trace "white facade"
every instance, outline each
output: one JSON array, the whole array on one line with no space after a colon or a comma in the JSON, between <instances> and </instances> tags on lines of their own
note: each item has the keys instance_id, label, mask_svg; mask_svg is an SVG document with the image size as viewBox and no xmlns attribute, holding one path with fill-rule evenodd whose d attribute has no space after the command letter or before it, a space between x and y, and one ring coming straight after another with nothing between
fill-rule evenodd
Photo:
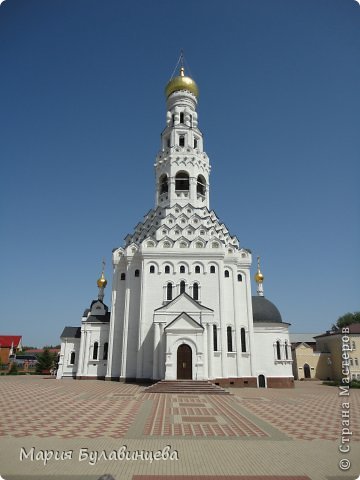
<instances>
[{"instance_id":1,"label":"white facade","mask_svg":"<svg viewBox=\"0 0 360 480\"><path fill-rule=\"evenodd\" d=\"M102 378L120 380L148 380L190 378L242 385L292 386L291 352L287 353L285 344L289 345L288 324L282 322L277 308L262 296L262 287L256 305L260 310L257 318L253 309L250 268L253 260L250 251L240 246L237 238L230 235L228 230L209 207L209 179L211 166L204 150L202 134L198 128L197 97L192 88L186 89L185 81L183 87L175 89L167 98L166 126L161 136L161 148L155 163L156 183L155 206L126 238L124 247L113 250L113 278L110 322L102 321L91 322L92 312L83 317L78 348L63 336L58 378L74 373L75 367L65 363L70 348L77 350L76 378ZM98 341L98 348L108 342L108 354L106 359L93 361L93 343ZM180 82L188 77L180 76L171 81ZM277 311L271 316L272 307Z\"/></svg>"}]
</instances>

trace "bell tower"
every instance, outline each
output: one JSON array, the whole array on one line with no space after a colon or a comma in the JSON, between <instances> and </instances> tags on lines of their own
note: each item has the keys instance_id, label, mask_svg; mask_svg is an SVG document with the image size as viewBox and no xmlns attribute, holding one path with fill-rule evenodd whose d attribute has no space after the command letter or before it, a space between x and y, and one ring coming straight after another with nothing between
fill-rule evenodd
<instances>
[{"instance_id":1,"label":"bell tower","mask_svg":"<svg viewBox=\"0 0 360 480\"><path fill-rule=\"evenodd\" d=\"M209 180L210 168L208 156L203 149L203 136L198 127L198 115L196 110L199 92L195 81L189 77L185 76L185 71L182 65L179 74L170 80L165 89L167 111L166 116L166 126L161 135L161 149L156 158L155 168L156 176L156 198L155 203L156 207L171 207L176 204L183 206L190 203L194 207L198 208L205 207L209 208Z\"/></svg>"}]
</instances>

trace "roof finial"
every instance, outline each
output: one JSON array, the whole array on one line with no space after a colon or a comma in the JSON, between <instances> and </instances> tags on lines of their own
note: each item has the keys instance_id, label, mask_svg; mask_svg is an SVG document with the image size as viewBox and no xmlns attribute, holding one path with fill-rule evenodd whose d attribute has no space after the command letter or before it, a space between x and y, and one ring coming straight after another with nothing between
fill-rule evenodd
<instances>
[{"instance_id":1,"label":"roof finial","mask_svg":"<svg viewBox=\"0 0 360 480\"><path fill-rule=\"evenodd\" d=\"M103 259L102 264L102 272L100 277L97 281L98 289L99 287L98 298L99 300L103 301L104 295L104 288L105 288L107 284L107 280L106 280L104 275L105 267L106 264L105 259Z\"/></svg>"},{"instance_id":2,"label":"roof finial","mask_svg":"<svg viewBox=\"0 0 360 480\"><path fill-rule=\"evenodd\" d=\"M260 269L260 256L258 256L257 259L257 272L255 275L255 280L258 286L257 285L257 290L258 296L264 296L263 289L263 283L264 277Z\"/></svg>"}]
</instances>

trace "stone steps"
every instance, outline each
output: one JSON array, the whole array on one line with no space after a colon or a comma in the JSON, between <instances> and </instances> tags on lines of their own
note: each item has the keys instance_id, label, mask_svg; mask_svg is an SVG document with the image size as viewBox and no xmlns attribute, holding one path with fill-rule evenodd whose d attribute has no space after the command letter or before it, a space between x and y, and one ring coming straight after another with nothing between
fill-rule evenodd
<instances>
[{"instance_id":1,"label":"stone steps","mask_svg":"<svg viewBox=\"0 0 360 480\"><path fill-rule=\"evenodd\" d=\"M148 393L161 393L184 394L204 394L229 395L230 393L221 387L213 384L209 381L183 380L169 381L162 380L144 389L144 391Z\"/></svg>"}]
</instances>

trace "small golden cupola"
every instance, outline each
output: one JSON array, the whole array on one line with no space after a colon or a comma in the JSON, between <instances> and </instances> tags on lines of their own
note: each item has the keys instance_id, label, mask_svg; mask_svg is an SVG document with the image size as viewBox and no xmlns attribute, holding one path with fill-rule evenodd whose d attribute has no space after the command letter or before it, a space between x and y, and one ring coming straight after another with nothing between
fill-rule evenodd
<instances>
[{"instance_id":1,"label":"small golden cupola","mask_svg":"<svg viewBox=\"0 0 360 480\"><path fill-rule=\"evenodd\" d=\"M199 90L197 85L191 77L185 76L185 71L184 66L181 66L179 75L171 79L168 83L165 88L165 94L167 99L172 93L177 91L186 90L193 94L195 97L199 97Z\"/></svg>"},{"instance_id":2,"label":"small golden cupola","mask_svg":"<svg viewBox=\"0 0 360 480\"><path fill-rule=\"evenodd\" d=\"M105 288L107 284L107 280L106 280L104 275L105 265L105 260L103 260L103 267L102 272L100 277L97 281L97 285L99 289L98 295L98 299L102 301L103 301L104 297L104 288Z\"/></svg>"},{"instance_id":3,"label":"small golden cupola","mask_svg":"<svg viewBox=\"0 0 360 480\"><path fill-rule=\"evenodd\" d=\"M261 271L260 266L260 258L258 255L257 260L257 271L254 278L258 286L257 288L257 292L259 296L264 296L263 290L263 286L264 276Z\"/></svg>"},{"instance_id":4,"label":"small golden cupola","mask_svg":"<svg viewBox=\"0 0 360 480\"><path fill-rule=\"evenodd\" d=\"M99 288L105 288L107 284L107 281L104 276L104 271L103 273L102 271L101 276L97 281L97 284Z\"/></svg>"}]
</instances>

